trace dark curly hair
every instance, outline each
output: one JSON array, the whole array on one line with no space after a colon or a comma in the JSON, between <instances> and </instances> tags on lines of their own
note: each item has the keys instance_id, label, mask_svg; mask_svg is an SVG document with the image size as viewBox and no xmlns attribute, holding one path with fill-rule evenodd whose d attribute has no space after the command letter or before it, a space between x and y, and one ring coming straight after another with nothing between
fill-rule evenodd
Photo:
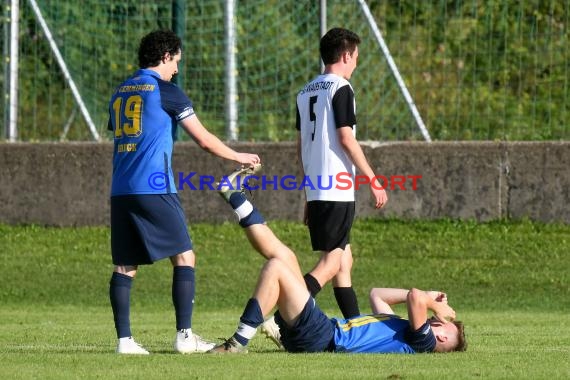
<instances>
[{"instance_id":1,"label":"dark curly hair","mask_svg":"<svg viewBox=\"0 0 570 380\"><path fill-rule=\"evenodd\" d=\"M181 49L182 44L180 38L175 33L170 30L156 30L146 35L141 39L138 51L138 59L140 68L154 67L159 65L162 59L166 53L170 53L171 56L176 55Z\"/></svg>"},{"instance_id":2,"label":"dark curly hair","mask_svg":"<svg viewBox=\"0 0 570 380\"><path fill-rule=\"evenodd\" d=\"M347 51L351 54L355 51L356 47L361 41L360 37L355 33L349 30L342 28L333 28L326 33L320 40L320 52L324 65L335 63L339 61L343 53Z\"/></svg>"}]
</instances>

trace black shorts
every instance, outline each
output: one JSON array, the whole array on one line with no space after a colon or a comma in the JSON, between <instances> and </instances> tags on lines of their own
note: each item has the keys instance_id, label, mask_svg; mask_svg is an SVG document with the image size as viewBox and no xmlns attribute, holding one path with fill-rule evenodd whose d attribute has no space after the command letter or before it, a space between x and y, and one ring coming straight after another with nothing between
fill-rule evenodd
<instances>
[{"instance_id":1,"label":"black shorts","mask_svg":"<svg viewBox=\"0 0 570 380\"><path fill-rule=\"evenodd\" d=\"M354 220L355 212L355 202L346 202L320 201L315 201L307 202L308 224L313 251L322 251L329 252L337 248L345 249L346 245L350 243L350 232Z\"/></svg>"},{"instance_id":2,"label":"black shorts","mask_svg":"<svg viewBox=\"0 0 570 380\"><path fill-rule=\"evenodd\" d=\"M111 197L111 245L113 264L118 265L137 265L150 264L161 259L179 254L192 249L192 244L181 205L177 194L151 194L147 195L127 195Z\"/></svg>"}]
</instances>

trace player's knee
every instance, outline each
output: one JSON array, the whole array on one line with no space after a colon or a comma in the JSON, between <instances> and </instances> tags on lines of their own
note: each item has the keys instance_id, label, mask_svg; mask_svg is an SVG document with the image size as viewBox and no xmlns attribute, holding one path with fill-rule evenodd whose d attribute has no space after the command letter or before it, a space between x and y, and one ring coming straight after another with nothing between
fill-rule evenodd
<instances>
[{"instance_id":1,"label":"player's knee","mask_svg":"<svg viewBox=\"0 0 570 380\"><path fill-rule=\"evenodd\" d=\"M274 271L278 270L281 266L285 265L285 263L281 258L277 257L273 257L273 258L268 259L264 266L264 269L272 271Z\"/></svg>"},{"instance_id":2,"label":"player's knee","mask_svg":"<svg viewBox=\"0 0 570 380\"><path fill-rule=\"evenodd\" d=\"M282 260L278 258L271 258L265 263L262 269L261 274L262 277L278 277L283 270L287 267L287 264Z\"/></svg>"},{"instance_id":3,"label":"player's knee","mask_svg":"<svg viewBox=\"0 0 570 380\"><path fill-rule=\"evenodd\" d=\"M324 266L327 271L332 275L330 276L334 276L340 272L342 268L342 263L340 259L334 258L332 259L330 258L324 261Z\"/></svg>"},{"instance_id":4,"label":"player's knee","mask_svg":"<svg viewBox=\"0 0 570 380\"><path fill-rule=\"evenodd\" d=\"M114 272L115 272L129 276L134 278L137 272L138 266L130 265L116 265L114 268Z\"/></svg>"},{"instance_id":5,"label":"player's knee","mask_svg":"<svg viewBox=\"0 0 570 380\"><path fill-rule=\"evenodd\" d=\"M195 261L195 256L193 251L189 249L189 251L184 252L170 257L170 260L173 266L190 266L194 267Z\"/></svg>"},{"instance_id":6,"label":"player's knee","mask_svg":"<svg viewBox=\"0 0 570 380\"><path fill-rule=\"evenodd\" d=\"M378 289L376 288L372 288L369 292L369 299L370 301L374 300L377 296Z\"/></svg>"}]
</instances>

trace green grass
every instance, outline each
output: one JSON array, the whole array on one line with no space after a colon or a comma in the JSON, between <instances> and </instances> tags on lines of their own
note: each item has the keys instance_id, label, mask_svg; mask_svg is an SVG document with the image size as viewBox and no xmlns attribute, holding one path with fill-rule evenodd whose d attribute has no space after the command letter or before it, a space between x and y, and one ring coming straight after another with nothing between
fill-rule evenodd
<instances>
[{"instance_id":1,"label":"green grass","mask_svg":"<svg viewBox=\"0 0 570 380\"><path fill-rule=\"evenodd\" d=\"M296 355L279 352L260 335L250 343L250 354L224 357L209 355L175 355L171 350L174 321L170 296L171 269L167 261L141 268L133 289L132 322L134 335L154 354L148 357L121 357L113 354L115 339L111 312L107 296L110 273L109 232L108 228L47 228L35 226L0 226L0 379L121 378L250 378L413 379L470 378L555 379L570 378L570 261L568 254L570 225L530 223L529 221L481 223L456 221L406 222L395 220L360 220L355 225L352 236L355 259L354 284L363 310L367 309L367 290L373 286L420 287L447 291L451 302L466 325L469 343L469 352L443 355L350 355L318 354ZM244 303L250 296L263 259L250 248L240 228L232 224L213 225L199 224L191 227L197 258L197 291L193 328L208 339L227 337L233 332ZM276 234L296 251L304 269L310 269L317 257L311 252L307 231L299 223L271 222ZM317 298L328 314L339 315L331 289L327 286Z\"/></svg>"}]
</instances>

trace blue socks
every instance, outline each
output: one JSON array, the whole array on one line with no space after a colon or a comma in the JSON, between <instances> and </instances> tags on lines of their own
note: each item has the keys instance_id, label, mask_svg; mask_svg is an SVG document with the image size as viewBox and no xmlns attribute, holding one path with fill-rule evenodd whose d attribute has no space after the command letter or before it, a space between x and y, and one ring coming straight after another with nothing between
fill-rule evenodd
<instances>
[{"instance_id":1,"label":"blue socks","mask_svg":"<svg viewBox=\"0 0 570 380\"><path fill-rule=\"evenodd\" d=\"M264 224L265 222L264 218L259 212L247 199L244 194L240 192L232 193L229 200L230 204L234 210L238 217L240 226L244 228L248 227L255 224Z\"/></svg>"},{"instance_id":2,"label":"blue socks","mask_svg":"<svg viewBox=\"0 0 570 380\"><path fill-rule=\"evenodd\" d=\"M256 298L250 298L244 310L239 322L238 327L236 331L232 337L245 347L248 344L250 339L252 339L256 332L257 327L261 325L264 321L262 312L260 306Z\"/></svg>"},{"instance_id":3,"label":"blue socks","mask_svg":"<svg viewBox=\"0 0 570 380\"><path fill-rule=\"evenodd\" d=\"M176 318L176 330L191 329L191 322L195 292L195 288L194 284L195 280L194 268L187 266L178 266L173 268L172 295ZM130 295L133 278L124 274L113 272L110 282L109 289L109 295L114 317L115 326L118 338L130 337L132 335L130 327Z\"/></svg>"},{"instance_id":4,"label":"blue socks","mask_svg":"<svg viewBox=\"0 0 570 380\"><path fill-rule=\"evenodd\" d=\"M191 328L191 323L195 292L195 275L194 268L189 266L175 266L173 269L172 292L172 300L174 305L176 318L176 329L178 330Z\"/></svg>"},{"instance_id":5,"label":"blue socks","mask_svg":"<svg viewBox=\"0 0 570 380\"><path fill-rule=\"evenodd\" d=\"M113 272L109 286L109 295L114 317L114 321L117 334L117 338L131 337L130 320L130 293L133 279L129 276L115 272Z\"/></svg>"}]
</instances>

